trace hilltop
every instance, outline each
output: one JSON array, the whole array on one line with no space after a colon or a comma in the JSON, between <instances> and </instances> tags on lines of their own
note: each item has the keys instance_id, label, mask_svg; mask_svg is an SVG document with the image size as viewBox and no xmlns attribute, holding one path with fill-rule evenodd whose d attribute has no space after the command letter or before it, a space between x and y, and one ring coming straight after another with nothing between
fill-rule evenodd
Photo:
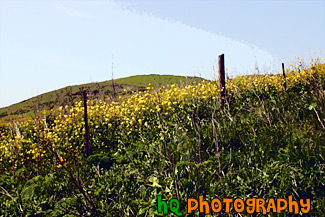
<instances>
[{"instance_id":1,"label":"hilltop","mask_svg":"<svg viewBox=\"0 0 325 217\"><path fill-rule=\"evenodd\" d=\"M58 106L67 105L72 105L74 102L82 100L82 92L87 91L90 99L99 99L110 100L113 96L114 89L115 89L116 96L128 95L135 91L144 91L150 83L155 89L164 86L162 85L180 84L178 83L191 84L194 82L199 82L206 79L198 77L191 77L168 75L163 75L152 74L148 75L139 75L123 78L100 82L96 82L78 85L69 86L42 94L4 108L0 108L0 122L25 118L25 117L32 116L38 110L47 110L52 109ZM113 90L113 83L115 85Z\"/></svg>"}]
</instances>

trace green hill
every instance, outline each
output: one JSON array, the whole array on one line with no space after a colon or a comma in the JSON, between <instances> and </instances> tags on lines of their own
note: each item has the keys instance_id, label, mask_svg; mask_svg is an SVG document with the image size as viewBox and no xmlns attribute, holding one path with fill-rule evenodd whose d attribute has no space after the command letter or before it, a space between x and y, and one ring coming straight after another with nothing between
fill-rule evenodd
<instances>
[{"instance_id":1,"label":"green hill","mask_svg":"<svg viewBox=\"0 0 325 217\"><path fill-rule=\"evenodd\" d=\"M10 123L0 128L0 216L187 216L302 216L325 216L325 178L324 173L325 139L325 64L313 64L313 68L301 67L287 73L285 80L282 75L242 76L227 80L224 106L220 104L218 83L214 81L185 86L172 85L157 91L148 88L145 93L133 94L114 101L88 100L88 131L86 135L83 103L77 103L69 108L61 107L45 117L38 116L25 122ZM138 78L145 83L145 77L129 78L134 81Z\"/></svg>"},{"instance_id":2,"label":"green hill","mask_svg":"<svg viewBox=\"0 0 325 217\"><path fill-rule=\"evenodd\" d=\"M131 93L134 91L143 91L147 87L149 83L155 88L158 88L164 85L169 85L175 83L189 83L205 80L199 77L190 77L167 75L160 75L152 74L150 75L140 75L117 79L112 81L112 80L101 82L97 82L78 85L70 86L49 92L39 95L4 108L0 108L0 122L3 122L11 120L21 119L29 116L33 116L34 112L38 110L46 110L63 105L71 105L77 101L82 100L82 93L85 89L88 93L90 99L97 99L111 100L113 96L113 82L114 84L114 88L117 96L126 95ZM128 91L124 91L125 88Z\"/></svg>"}]
</instances>

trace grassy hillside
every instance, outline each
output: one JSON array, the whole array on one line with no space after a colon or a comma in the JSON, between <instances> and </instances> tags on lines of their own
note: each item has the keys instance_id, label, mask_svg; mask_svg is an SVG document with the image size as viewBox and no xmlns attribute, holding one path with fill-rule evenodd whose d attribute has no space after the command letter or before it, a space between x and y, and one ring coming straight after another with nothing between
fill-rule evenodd
<instances>
[{"instance_id":1,"label":"grassy hillside","mask_svg":"<svg viewBox=\"0 0 325 217\"><path fill-rule=\"evenodd\" d=\"M301 64L294 70L287 72L286 82L281 75L246 76L238 77L227 81L225 107L220 107L218 96L219 87L215 81L204 81L195 85L179 86L174 84L167 88L156 89L150 86L143 92L138 92L112 102L101 100L88 100L91 157L87 157L85 147L83 109L82 102L58 107L52 116L37 116L28 122L9 123L6 127L0 127L0 216L188 216L206 216L197 209L188 214L188 198L199 199L201 195L210 206L212 199L238 198L245 202L243 210L235 209L233 204L227 209L224 201L221 208L209 206L208 216L286 216L302 215L313 216L325 216L325 177L324 170L325 142L325 64L314 63L311 68ZM282 211L276 201L273 207L271 201L282 199L298 201L293 209L285 207ZM166 202L167 214L162 214L158 209L159 198ZM169 203L172 199L179 202L179 206L173 205L174 209L170 209ZM308 204L308 198L310 206L303 206L302 202Z\"/></svg>"},{"instance_id":2,"label":"grassy hillside","mask_svg":"<svg viewBox=\"0 0 325 217\"><path fill-rule=\"evenodd\" d=\"M101 99L110 100L113 96L113 82L116 93L116 96L127 95L135 91L144 91L149 83L155 88L158 88L164 85L177 84L183 83L186 84L191 84L195 81L198 82L204 79L197 77L190 77L166 75L153 75L140 75L117 79L113 81L109 81L70 86L46 93L40 95L23 101L8 107L0 108L0 122L12 120L22 119L26 117L34 117L37 110L46 110L63 105L73 105L73 103L82 99L82 91L87 89L90 99ZM123 91L125 88L127 91Z\"/></svg>"}]
</instances>

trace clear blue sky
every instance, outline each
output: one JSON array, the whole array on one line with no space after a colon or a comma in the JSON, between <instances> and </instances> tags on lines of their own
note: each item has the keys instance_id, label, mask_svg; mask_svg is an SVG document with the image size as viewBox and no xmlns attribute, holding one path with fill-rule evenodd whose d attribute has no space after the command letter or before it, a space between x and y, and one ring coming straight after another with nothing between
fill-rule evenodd
<instances>
[{"instance_id":1,"label":"clear blue sky","mask_svg":"<svg viewBox=\"0 0 325 217\"><path fill-rule=\"evenodd\" d=\"M110 80L113 66L114 78L118 78L141 74L170 74L191 76L195 75L211 79L216 75L211 68L217 64L218 55L224 52L228 75L253 73L256 63L262 71L273 73L280 69L281 62L287 64L296 56L302 56L309 60L311 56L324 57L325 41L325 1L280 0L240 1L186 0L135 0L131 1L89 0L0 0L0 107L8 106L39 94L71 85L100 81Z\"/></svg>"}]
</instances>

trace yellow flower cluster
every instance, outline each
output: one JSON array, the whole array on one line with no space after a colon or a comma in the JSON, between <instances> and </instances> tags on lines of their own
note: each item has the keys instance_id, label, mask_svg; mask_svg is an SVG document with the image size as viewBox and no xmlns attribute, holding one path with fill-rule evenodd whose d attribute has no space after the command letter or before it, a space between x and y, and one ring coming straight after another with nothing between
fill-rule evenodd
<instances>
[{"instance_id":1,"label":"yellow flower cluster","mask_svg":"<svg viewBox=\"0 0 325 217\"><path fill-rule=\"evenodd\" d=\"M311 61L310 66L307 66L304 62L303 57L300 61L298 58L298 62L295 66L289 65L292 69L286 69L285 72L286 76L285 80L282 74L266 75L260 75L240 76L230 80L227 80L226 84L226 88L229 93L239 90L250 90L254 89L259 90L263 90L267 91L270 88L274 88L279 91L284 90L284 85L286 82L287 87L291 86L294 82L302 81L306 82L310 78L312 78L316 72L318 76L324 77L325 70L325 66L321 58L316 58Z\"/></svg>"},{"instance_id":2,"label":"yellow flower cluster","mask_svg":"<svg viewBox=\"0 0 325 217\"><path fill-rule=\"evenodd\" d=\"M99 135L105 133L103 129L113 130L117 126L124 130L122 134L131 134L136 130L140 131L152 127L148 125L152 117L173 115L177 111L181 110L188 104L193 102L198 103L208 100L218 100L219 87L216 81L205 81L192 85L178 85L174 84L169 87L163 87L158 90L154 90L150 85L145 92L135 93L128 97L121 97L117 100L112 102L105 102L101 100L92 101L88 101L88 109L89 125L92 132ZM3 130L1 134L0 151L0 162L15 163L20 159L29 160L33 160L46 154L46 149L41 147L45 140L47 145L60 152L64 159L69 159L68 153L80 153L83 149L85 131L84 126L83 117L84 113L83 102L80 101L71 107L67 106L58 108L58 114L49 126L43 119L41 124L31 121L13 125L11 122L7 130ZM237 77L226 81L226 89L228 93L235 93L242 90L249 90L253 89L262 90L266 90L269 88L274 88L280 91L284 89L284 79L282 75L254 75ZM287 70L286 77L286 83L288 87L298 81L305 81L317 75L325 78L325 66L318 58L310 69L299 64L299 70ZM102 141L99 146L107 146ZM24 129L24 133L20 132L20 129ZM157 128L162 128L158 124Z\"/></svg>"},{"instance_id":3,"label":"yellow flower cluster","mask_svg":"<svg viewBox=\"0 0 325 217\"><path fill-rule=\"evenodd\" d=\"M44 132L38 132L37 127L38 125L30 121L23 121L25 122L15 123L17 122L8 123L8 129L1 132L0 151L0 162L6 162L12 164L12 168L17 168L18 163L21 163L21 159L30 160L35 160L44 156L46 152L40 145L41 137L44 137ZM21 131L22 128L25 131Z\"/></svg>"}]
</instances>

